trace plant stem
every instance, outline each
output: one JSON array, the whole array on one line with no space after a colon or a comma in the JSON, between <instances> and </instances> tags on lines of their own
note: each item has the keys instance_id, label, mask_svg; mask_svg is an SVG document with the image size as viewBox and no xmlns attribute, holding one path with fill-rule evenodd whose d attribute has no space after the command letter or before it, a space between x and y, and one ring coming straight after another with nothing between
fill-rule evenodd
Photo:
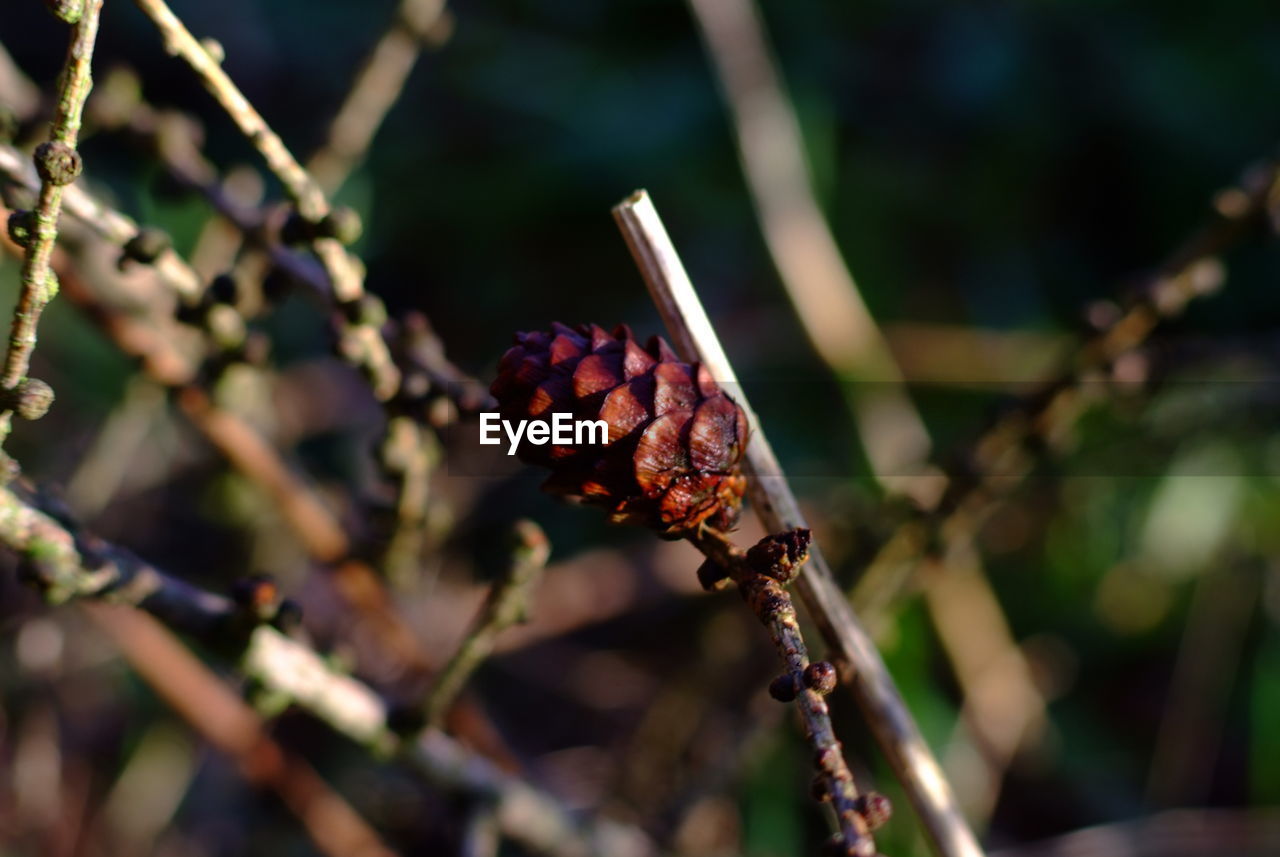
<instances>
[{"instance_id":1,"label":"plant stem","mask_svg":"<svg viewBox=\"0 0 1280 857\"><path fill-rule=\"evenodd\" d=\"M1026 449L1034 439L1052 447L1054 438L1065 434L1083 412L1082 379L1105 369L1118 358L1140 346L1159 324L1182 313L1190 302L1218 291L1226 274L1219 256L1254 232L1267 218L1268 209L1280 195L1280 163L1273 159L1261 167L1249 169L1238 184L1215 193L1209 217L1167 257L1138 293L1072 353L1059 375L1002 411L955 460L964 466L948 468L946 490L932 503L921 508L924 517L907 519L889 539L859 577L851 597L854 604L874 625L875 614L891 613L925 565L926 546L941 540L949 544L970 540L985 518L1030 470L1034 460Z\"/></svg>"},{"instance_id":2,"label":"plant stem","mask_svg":"<svg viewBox=\"0 0 1280 857\"><path fill-rule=\"evenodd\" d=\"M220 64L162 0L135 0L137 6L152 20L164 39L168 50L185 61L244 135L257 149L292 199L300 216L315 225L332 211L323 189L299 162L225 72ZM396 394L401 382L400 373L387 351L386 343L375 326L363 323L347 323L338 330L342 355L367 373L376 398L383 403ZM341 305L354 304L364 296L362 274L338 239L318 236L310 245L329 278L334 299Z\"/></svg>"},{"instance_id":3,"label":"plant stem","mask_svg":"<svg viewBox=\"0 0 1280 857\"><path fill-rule=\"evenodd\" d=\"M942 857L977 857L983 853L958 808L955 798L934 756L921 735L874 644L843 595L817 545L812 546L807 566L794 585L832 652L889 763L918 813L935 853ZM755 413L750 406L673 245L647 193L640 190L613 208L615 217L678 351L686 360L703 362L717 382L731 391L748 416L752 437L745 452L750 495L757 515L770 533L806 526L795 497Z\"/></svg>"},{"instance_id":4,"label":"plant stem","mask_svg":"<svg viewBox=\"0 0 1280 857\"><path fill-rule=\"evenodd\" d=\"M387 115L398 100L424 46L432 37L446 17L445 0L401 0L392 22L368 55L330 126L325 146L309 159L307 169L330 194L336 191L364 156Z\"/></svg>"},{"instance_id":5,"label":"plant stem","mask_svg":"<svg viewBox=\"0 0 1280 857\"><path fill-rule=\"evenodd\" d=\"M856 785L843 756L842 746L835 734L827 704L822 694L806 685L803 678L810 660L790 594L777 580L751 569L745 561L745 554L718 532L702 526L688 540L718 565L729 572L748 606L768 631L796 691L795 700L822 787L821 794L830 801L835 813L844 849L850 855L875 855L876 849L867 822L860 810Z\"/></svg>"},{"instance_id":6,"label":"plant stem","mask_svg":"<svg viewBox=\"0 0 1280 857\"><path fill-rule=\"evenodd\" d=\"M283 142L225 72L219 61L215 59L163 0L135 0L137 6L150 18L162 35L169 53L184 60L198 76L206 88L244 135L263 157L271 171L282 183L303 217L316 222L329 212L329 204L323 191L297 160Z\"/></svg>"},{"instance_id":7,"label":"plant stem","mask_svg":"<svg viewBox=\"0 0 1280 857\"><path fill-rule=\"evenodd\" d=\"M432 726L439 726L452 703L470 675L493 651L495 640L502 631L524 620L528 614L530 596L542 574L550 552L550 546L543 531L531 521L521 520L514 527L515 543L506 572L493 586L485 603L456 651L438 675L426 702L427 721Z\"/></svg>"},{"instance_id":8,"label":"plant stem","mask_svg":"<svg viewBox=\"0 0 1280 857\"><path fill-rule=\"evenodd\" d=\"M145 613L95 603L84 605L91 621L113 641L134 671L207 742L236 762L243 777L255 786L273 790L306 831L318 852L329 857L398 857L382 841L370 824L303 759L280 745L268 732L264 720L211 670L193 655L166 627Z\"/></svg>"},{"instance_id":9,"label":"plant stem","mask_svg":"<svg viewBox=\"0 0 1280 857\"><path fill-rule=\"evenodd\" d=\"M811 344L845 386L860 384L856 394L847 396L872 473L887 490L925 500L937 491L936 478L917 478L911 473L928 455L931 443L925 424L903 385L902 374L844 259L814 194L800 124L768 46L765 28L754 0L689 0L689 5L703 38L730 112L743 172L768 250L785 291Z\"/></svg>"},{"instance_id":10,"label":"plant stem","mask_svg":"<svg viewBox=\"0 0 1280 857\"><path fill-rule=\"evenodd\" d=\"M0 383L5 391L12 391L25 379L37 339L37 328L43 310L56 292L56 281L51 274L50 260L55 242L64 188L70 181L56 180L46 175L41 182L37 204L32 214L32 228L22 267L20 291L14 311L8 350ZM71 27L71 39L61 74L56 106L50 129L49 142L64 147L75 158L84 105L92 86L91 66L103 0L85 0L81 16ZM11 431L12 412L7 410L0 417L0 444Z\"/></svg>"},{"instance_id":11,"label":"plant stem","mask_svg":"<svg viewBox=\"0 0 1280 857\"><path fill-rule=\"evenodd\" d=\"M427 781L491 801L503 834L536 853L559 857L646 857L654 852L651 842L636 829L604 820L580 822L555 798L506 773L436 729L427 728L412 739L401 739L387 727L387 712L380 695L361 681L340 673L308 646L267 625L239 629L248 633L228 636L229 624L241 618L232 600L192 586L144 562L126 549L89 536L50 514L12 487L0 487L0 543L22 556L33 581L53 603L75 598L99 599L145 609L172 629L216 645L210 648L225 650L227 643L240 641L239 671L290 699L372 753L396 755Z\"/></svg>"},{"instance_id":12,"label":"plant stem","mask_svg":"<svg viewBox=\"0 0 1280 857\"><path fill-rule=\"evenodd\" d=\"M97 234L111 243L122 246L139 234L138 224L130 217L108 206L77 185L71 185L63 188L62 207L64 212L82 222ZM189 296L197 294L201 287L200 277L173 249L166 249L152 265L167 285L180 295ZM39 192L40 183L28 160L14 147L0 143L0 173L15 184Z\"/></svg>"}]
</instances>

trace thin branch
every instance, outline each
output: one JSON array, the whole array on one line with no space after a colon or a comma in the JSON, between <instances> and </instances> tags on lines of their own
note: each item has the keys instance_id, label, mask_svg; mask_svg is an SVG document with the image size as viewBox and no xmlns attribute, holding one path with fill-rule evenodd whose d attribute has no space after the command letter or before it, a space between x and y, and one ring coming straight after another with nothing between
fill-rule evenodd
<instances>
[{"instance_id":1,"label":"thin branch","mask_svg":"<svg viewBox=\"0 0 1280 857\"><path fill-rule=\"evenodd\" d=\"M159 109L140 101L127 114L127 130L143 140L177 181L199 194L224 218L242 232L247 241L267 255L272 265L282 270L328 307L336 302L330 275L315 260L283 245L266 225L267 218L262 210L245 206L223 187L214 165L205 158L192 138L190 121L176 112ZM492 409L487 389L448 360L437 336L423 318L411 316L403 321L400 341L391 342L395 354L387 356L404 375L400 392L410 394L418 385L417 375L427 380L433 393L444 393L463 414ZM342 357L360 369L360 349L343 348ZM361 336L379 332L369 325L361 325Z\"/></svg>"},{"instance_id":2,"label":"thin branch","mask_svg":"<svg viewBox=\"0 0 1280 857\"><path fill-rule=\"evenodd\" d=\"M721 533L704 527L688 538L706 556L716 569L711 576L724 572L736 583L745 602L768 631L786 670L771 686L771 694L780 701L795 701L812 752L817 773L814 792L832 804L839 831L840 853L856 857L874 857L876 852L868 803L872 796L860 797L852 775L844 759L842 745L836 737L824 696L835 688L835 668L829 663L811 663L793 602L781 580L790 580L805 560L810 538L807 529L765 538L753 551L772 549L761 569L749 553L739 550ZM888 803L877 796L876 813L887 821ZM703 585L715 585L707 578Z\"/></svg>"},{"instance_id":3,"label":"thin branch","mask_svg":"<svg viewBox=\"0 0 1280 857\"><path fill-rule=\"evenodd\" d=\"M152 21L163 37L167 52L185 61L197 75L206 88L253 146L259 151L271 172L277 176L297 206L300 214L309 221L317 222L329 213L330 207L324 192L225 72L220 63L192 33L163 0L135 0L136 4Z\"/></svg>"},{"instance_id":4,"label":"thin branch","mask_svg":"<svg viewBox=\"0 0 1280 857\"><path fill-rule=\"evenodd\" d=\"M149 335L146 323L134 314L118 312L104 304L68 264L57 264L69 300L89 314L125 354L143 359L143 369L151 380L176 393L175 399L183 413L214 447L269 496L312 559L330 563L348 556L350 543L340 523L299 477L291 471L270 442L239 416L215 404L203 388L193 381L197 368L189 357L178 352L164 336ZM121 236L115 231L96 230L101 238L113 243ZM93 209L101 206L85 193L84 201ZM4 170L4 151L0 148L0 171ZM174 257L176 265L186 266L179 256Z\"/></svg>"},{"instance_id":5,"label":"thin branch","mask_svg":"<svg viewBox=\"0 0 1280 857\"><path fill-rule=\"evenodd\" d=\"M922 516L910 518L889 538L859 579L851 596L859 612L871 619L890 611L914 581L930 544L970 542L985 518L1031 469L1034 441L1050 449L1069 429L1086 406L1084 381L1109 367L1121 356L1139 347L1164 320L1178 316L1192 300L1217 292L1226 276L1220 255L1267 223L1267 212L1280 195L1280 160L1249 170L1239 184L1218 192L1214 197L1209 218L1167 258L1125 307L1103 320L1097 333L1081 344L1057 378L1005 408L947 470L948 486L936 502L921 509Z\"/></svg>"},{"instance_id":6,"label":"thin branch","mask_svg":"<svg viewBox=\"0 0 1280 857\"><path fill-rule=\"evenodd\" d=\"M963 704L944 763L969 818L983 823L992 816L1007 772L1021 748L1032 746L1042 737L1048 722L1047 703L1034 680L1032 668L1014 638L1012 629L975 550L939 559L930 570L923 593L931 620L963 695Z\"/></svg>"},{"instance_id":7,"label":"thin branch","mask_svg":"<svg viewBox=\"0 0 1280 857\"><path fill-rule=\"evenodd\" d=\"M349 556L350 541L341 523L302 478L290 469L272 443L240 416L214 403L207 392L195 385L187 385L177 393L176 400L184 415L231 464L271 499L273 505L297 538L308 556L320 562L333 563Z\"/></svg>"},{"instance_id":8,"label":"thin branch","mask_svg":"<svg viewBox=\"0 0 1280 857\"><path fill-rule=\"evenodd\" d=\"M492 652L498 635L511 626L526 620L533 591L541 577L550 553L550 546L543 531L533 521L521 520L516 523L513 533L515 542L504 575L495 582L485 603L455 653L441 670L434 683L425 705L428 724L439 725L468 678Z\"/></svg>"},{"instance_id":9,"label":"thin branch","mask_svg":"<svg viewBox=\"0 0 1280 857\"><path fill-rule=\"evenodd\" d=\"M815 544L806 567L795 583L796 590L826 640L891 766L916 809L936 853L945 857L975 857L983 852L965 822L939 766L914 721L872 641L843 596L826 561ZM756 513L768 532L779 532L807 526L759 421L742 392L729 361L649 196L641 190L614 208L614 215L679 353L686 359L703 362L717 382L731 390L747 414L753 436L745 451L750 494Z\"/></svg>"},{"instance_id":10,"label":"thin branch","mask_svg":"<svg viewBox=\"0 0 1280 857\"><path fill-rule=\"evenodd\" d=\"M379 836L341 794L328 785L307 762L280 746L267 732L261 717L175 638L169 630L145 613L93 603L84 605L93 622L111 638L130 665L174 711L215 748L231 757L250 783L272 789L299 820L319 852L334 857L396 857Z\"/></svg>"},{"instance_id":11,"label":"thin branch","mask_svg":"<svg viewBox=\"0 0 1280 857\"><path fill-rule=\"evenodd\" d=\"M270 626L246 622L245 611L228 598L193 587L142 561L127 550L87 535L39 508L36 502L11 487L0 488L0 542L21 556L25 576L54 604L78 597L105 600L144 609L173 629L207 642L217 651L237 652L240 671L288 698L371 752L397 756L431 783L490 800L504 834L535 852L556 857L640 857L654 853L650 841L635 829L601 819L580 823L553 797L504 772L438 730L429 728L411 740L401 739L388 728L386 707L379 696L364 683L338 672L312 649Z\"/></svg>"},{"instance_id":12,"label":"thin branch","mask_svg":"<svg viewBox=\"0 0 1280 857\"><path fill-rule=\"evenodd\" d=\"M734 123L739 154L751 197L770 254L806 334L823 360L847 383L859 386L849 397L873 474L890 490L926 501L937 490L936 479L920 480L909 474L928 457L931 442L923 420L904 388L902 375L846 264L814 194L799 123L772 58L758 10L752 0L688 0L716 71Z\"/></svg>"},{"instance_id":13,"label":"thin branch","mask_svg":"<svg viewBox=\"0 0 1280 857\"><path fill-rule=\"evenodd\" d=\"M322 188L298 161L225 72L219 63L162 0L135 0L136 4L154 23L164 39L168 50L185 61L240 130L258 150L291 197L301 217L312 224L320 224L332 210ZM344 355L367 373L376 397L381 401L388 401L400 389L401 377L375 324L351 321L340 330L340 347ZM324 267L331 283L334 298L341 305L357 305L365 293L359 268L336 238L320 236L311 241L312 249Z\"/></svg>"},{"instance_id":14,"label":"thin branch","mask_svg":"<svg viewBox=\"0 0 1280 857\"><path fill-rule=\"evenodd\" d=\"M91 598L130 605L143 609L170 625L209 641L223 641L235 633L239 611L229 598L209 593L161 572L128 551L87 536L76 537L63 521L38 508L37 499L19 493L19 487L0 488L0 541L24 557L23 578L38 588L48 603L57 605L74 599Z\"/></svg>"},{"instance_id":15,"label":"thin branch","mask_svg":"<svg viewBox=\"0 0 1280 857\"><path fill-rule=\"evenodd\" d=\"M904 387L902 375L883 336L861 298L813 192L800 126L771 52L759 10L754 0L689 0L717 72L734 121L739 154L770 253L808 335L818 351L846 384L871 381L848 393L874 476L892 494L904 494L923 507L935 506L947 482L936 471L912 477L909 473L928 456L930 441L925 424ZM1004 688L1027 706L1008 713L1015 720L1027 717L1026 728L1044 719L1044 706L1011 639L1004 639L1002 648L1011 658ZM975 683L966 655L973 652L973 637L965 628L935 621L940 640L954 665L968 703L983 709L983 698L969 696L984 686ZM986 747L996 747L1001 771L1028 729L1000 730L997 719L969 718L965 722ZM964 579L989 597L982 603L993 615L992 635L1009 626L976 560ZM983 795L994 796L1000 777L992 776L986 786L963 796L969 806L985 803ZM935 620L943 617L946 606L933 599Z\"/></svg>"},{"instance_id":16,"label":"thin branch","mask_svg":"<svg viewBox=\"0 0 1280 857\"><path fill-rule=\"evenodd\" d=\"M142 361L142 368L152 380L175 391L175 401L192 424L218 452L270 498L311 559L331 566L331 579L376 640L406 669L423 672L428 663L416 636L390 602L384 587L368 564L350 557L350 541L341 523L309 486L305 479L292 471L269 440L240 416L214 403L205 389L195 382L196 366L191 357L175 349L173 341L136 314L121 311L106 304L82 281L75 269L55 256L55 266L62 280L65 295L107 333L121 351Z\"/></svg>"},{"instance_id":17,"label":"thin branch","mask_svg":"<svg viewBox=\"0 0 1280 857\"><path fill-rule=\"evenodd\" d=\"M361 313L362 319L342 328L342 355L359 367L358 353L345 346L350 342L346 334L354 330L386 338L390 356L404 382L395 409L387 409L388 425L379 453L385 470L396 478L398 492L396 533L384 554L386 576L397 581L416 570L427 521L427 493L434 460L438 456L434 435L423 427L442 411L430 405L438 398L446 398L457 410L468 413L484 409L490 399L486 391L448 360L438 337L423 317L412 313L388 330ZM204 158L190 132L191 124L178 114L156 109L142 101L123 109L101 111L145 140L178 181L204 195L213 207L270 257L272 263L306 285L327 304L332 303L330 280L314 262L281 245L266 227L267 216L256 209L244 206L218 181L216 168ZM307 511L304 504L290 503L285 510ZM402 404L409 404L410 417L400 415ZM319 533L318 527L309 527L307 537ZM306 519L317 523L321 517L307 514Z\"/></svg>"},{"instance_id":18,"label":"thin branch","mask_svg":"<svg viewBox=\"0 0 1280 857\"><path fill-rule=\"evenodd\" d=\"M325 145L308 160L307 169L328 193L335 192L364 157L382 123L399 98L424 46L430 42L436 44L442 41L440 30L447 30L447 20L444 0L401 0L391 24L375 45L359 71L331 124Z\"/></svg>"},{"instance_id":19,"label":"thin branch","mask_svg":"<svg viewBox=\"0 0 1280 857\"><path fill-rule=\"evenodd\" d=\"M219 183L216 167L205 159L189 135L190 124L182 115L139 103L129 112L128 130L144 139L172 176L181 184L199 194L251 244L266 254L272 264L309 289L312 295L328 306L335 300L330 277L314 259L282 245L266 228L263 211L243 205ZM438 336L421 317L406 318L393 360L404 374L407 386L412 386L416 374L426 379L432 391L446 395L463 414L493 409L486 388L447 359ZM140 233L139 227L131 218L111 208L77 186L69 186L63 201L65 209L105 240L123 247ZM201 276L171 248L166 248L151 264L163 281L187 300L197 299L204 288ZM17 149L0 143L0 173L16 184L34 190L38 185L32 169Z\"/></svg>"},{"instance_id":20,"label":"thin branch","mask_svg":"<svg viewBox=\"0 0 1280 857\"><path fill-rule=\"evenodd\" d=\"M392 585L403 589L412 587L420 572L422 553L431 521L430 491L432 475L443 451L435 435L410 416L396 416L389 420L377 455L386 474L394 484L396 497L394 526L378 564L384 576Z\"/></svg>"},{"instance_id":21,"label":"thin branch","mask_svg":"<svg viewBox=\"0 0 1280 857\"><path fill-rule=\"evenodd\" d=\"M36 332L43 309L56 293L56 279L52 276L49 263L56 238L64 188L75 180L81 170L81 157L76 148L84 105L92 86L91 65L103 0L85 0L77 17L71 23L71 40L61 74L57 102L48 140L36 149L35 162L41 181L37 204L30 217L18 300L14 312L9 344L0 383L9 399L26 377L32 353L36 345ZM12 414L16 403L6 401L4 413L0 415L0 443L10 431Z\"/></svg>"},{"instance_id":22,"label":"thin branch","mask_svg":"<svg viewBox=\"0 0 1280 857\"><path fill-rule=\"evenodd\" d=\"M100 327L123 354L140 360L145 374L153 380L166 386L180 386L191 381L198 369L197 362L191 353L167 331L147 322L141 317L124 309L101 302L79 275L65 250L58 246L52 258L53 268L61 283L61 294ZM6 242L0 242L8 249L10 245Z\"/></svg>"},{"instance_id":23,"label":"thin branch","mask_svg":"<svg viewBox=\"0 0 1280 857\"><path fill-rule=\"evenodd\" d=\"M135 313L122 312L107 305L84 283L68 262L57 265L66 296L100 325L123 352L142 360L143 368L152 379L176 392L174 399L187 418L234 467L269 496L310 557L331 567L331 578L343 597L351 604L369 632L403 668L422 674L430 664L413 629L409 627L391 602L378 576L367 563L350 557L351 543L340 521L315 494L310 485L287 465L270 441L244 419L213 401L207 391L195 381L197 367L192 358L176 349L172 341ZM96 235L114 244L120 233L97 231ZM303 266L303 270L323 279L323 273L313 266ZM102 206L85 194L88 207L96 210ZM283 253L306 262L286 248L275 245ZM456 384L456 390L474 389L473 385Z\"/></svg>"},{"instance_id":24,"label":"thin branch","mask_svg":"<svg viewBox=\"0 0 1280 857\"><path fill-rule=\"evenodd\" d=\"M78 185L70 185L65 188L62 203L63 209L107 241L123 247L140 234L140 228L132 218L108 206ZM195 296L201 288L201 277L171 248L165 248L151 265L166 285L178 294L187 297ZM0 174L14 184L34 191L39 189L39 180L33 168L18 149L0 142Z\"/></svg>"}]
</instances>

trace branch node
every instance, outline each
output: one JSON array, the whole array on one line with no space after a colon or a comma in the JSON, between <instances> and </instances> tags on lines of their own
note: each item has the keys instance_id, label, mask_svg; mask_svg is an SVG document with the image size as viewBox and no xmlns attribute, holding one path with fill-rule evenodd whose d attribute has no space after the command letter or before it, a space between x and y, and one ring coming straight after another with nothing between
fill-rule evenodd
<instances>
[{"instance_id":1,"label":"branch node","mask_svg":"<svg viewBox=\"0 0 1280 857\"><path fill-rule=\"evenodd\" d=\"M767 536L747 551L745 559L747 567L754 572L774 579L783 584L790 582L798 575L800 568L808 558L808 550L811 540L810 530L806 528L796 528L788 531Z\"/></svg>"},{"instance_id":2,"label":"branch node","mask_svg":"<svg viewBox=\"0 0 1280 857\"><path fill-rule=\"evenodd\" d=\"M83 162L80 153L71 145L60 140L52 140L41 143L35 150L33 158L38 175L43 182L60 187L72 184L82 172Z\"/></svg>"},{"instance_id":3,"label":"branch node","mask_svg":"<svg viewBox=\"0 0 1280 857\"><path fill-rule=\"evenodd\" d=\"M316 237L336 239L340 243L348 246L355 243L363 233L363 224L360 215L352 208L348 206L337 206L328 212L315 226Z\"/></svg>"},{"instance_id":4,"label":"branch node","mask_svg":"<svg viewBox=\"0 0 1280 857\"><path fill-rule=\"evenodd\" d=\"M232 600L243 612L252 625L268 624L282 630L297 626L301 619L301 611L296 602L283 597L277 582L269 575L259 574L238 579L233 582L230 593Z\"/></svg>"},{"instance_id":5,"label":"branch node","mask_svg":"<svg viewBox=\"0 0 1280 857\"><path fill-rule=\"evenodd\" d=\"M12 210L7 220L7 228L10 239L17 245L23 248L28 247L35 233L35 219L32 211L23 209Z\"/></svg>"},{"instance_id":6,"label":"branch node","mask_svg":"<svg viewBox=\"0 0 1280 857\"><path fill-rule=\"evenodd\" d=\"M855 801L855 809L863 818L869 830L873 831L878 829L888 822L892 814L892 803L887 797L880 793L873 791L868 791L858 797Z\"/></svg>"},{"instance_id":7,"label":"branch node","mask_svg":"<svg viewBox=\"0 0 1280 857\"><path fill-rule=\"evenodd\" d=\"M0 391L0 408L13 411L24 420L34 421L43 417L48 411L55 399L55 392L47 382L33 378L28 378L20 382L18 386L10 390Z\"/></svg>"},{"instance_id":8,"label":"branch node","mask_svg":"<svg viewBox=\"0 0 1280 857\"><path fill-rule=\"evenodd\" d=\"M200 44L213 62L220 65L224 62L226 54L224 46L217 40L211 37L205 37L200 39Z\"/></svg>"},{"instance_id":9,"label":"branch node","mask_svg":"<svg viewBox=\"0 0 1280 857\"><path fill-rule=\"evenodd\" d=\"M835 666L828 661L817 661L809 664L805 669L803 675L803 681L805 686L816 693L823 696L830 694L836 687L838 678Z\"/></svg>"}]
</instances>

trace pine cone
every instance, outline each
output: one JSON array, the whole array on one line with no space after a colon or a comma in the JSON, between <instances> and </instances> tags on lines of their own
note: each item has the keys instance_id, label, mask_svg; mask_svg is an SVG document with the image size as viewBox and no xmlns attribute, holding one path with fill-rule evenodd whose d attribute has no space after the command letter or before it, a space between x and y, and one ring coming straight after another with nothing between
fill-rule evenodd
<instances>
[{"instance_id":1,"label":"pine cone","mask_svg":"<svg viewBox=\"0 0 1280 857\"><path fill-rule=\"evenodd\" d=\"M654 335L643 348L626 325L617 326L612 335L595 325L573 328L554 322L552 330L515 334L516 345L506 351L491 389L504 420L541 419L549 422L555 413L570 413L574 420L604 420L609 427L606 445L567 446L521 442L516 452L522 461L549 467L554 471L543 487L552 493L608 508L612 522L644 524L674 538L705 521L726 530L736 521L746 482L738 468L749 435L745 412L723 392L703 365L682 363L664 340Z\"/></svg>"}]
</instances>

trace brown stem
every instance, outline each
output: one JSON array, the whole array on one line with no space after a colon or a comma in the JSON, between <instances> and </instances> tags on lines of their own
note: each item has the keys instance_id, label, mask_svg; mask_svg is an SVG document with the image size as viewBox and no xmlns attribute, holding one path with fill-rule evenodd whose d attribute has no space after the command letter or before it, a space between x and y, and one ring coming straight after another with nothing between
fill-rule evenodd
<instances>
[{"instance_id":1,"label":"brown stem","mask_svg":"<svg viewBox=\"0 0 1280 857\"><path fill-rule=\"evenodd\" d=\"M347 557L350 546L348 536L338 519L300 477L289 468L273 445L252 426L234 413L216 405L204 390L193 384L177 390L176 401L185 416L226 459L266 494L299 540L308 556L320 562L333 563Z\"/></svg>"},{"instance_id":2,"label":"brown stem","mask_svg":"<svg viewBox=\"0 0 1280 857\"><path fill-rule=\"evenodd\" d=\"M109 636L132 667L173 710L214 747L231 757L249 782L275 791L304 827L318 851L331 857L397 857L381 842L380 837L341 795L332 789L308 763L281 747L268 733L261 717L239 698L160 623L143 613L99 604L84 605L93 622Z\"/></svg>"},{"instance_id":3,"label":"brown stem","mask_svg":"<svg viewBox=\"0 0 1280 857\"><path fill-rule=\"evenodd\" d=\"M805 570L794 586L841 668L882 750L920 817L935 852L943 857L975 857L983 852L964 819L934 755L925 742L871 638L844 597L819 549L814 545ZM781 532L807 526L794 494L759 422L741 390L741 386L650 198L641 190L614 207L614 215L681 357L704 364L717 382L734 390L736 399L748 416L752 439L745 450L749 489L754 509L768 532Z\"/></svg>"},{"instance_id":4,"label":"brown stem","mask_svg":"<svg viewBox=\"0 0 1280 857\"><path fill-rule=\"evenodd\" d=\"M318 225L332 210L323 189L298 161L225 72L220 64L162 0L135 0L136 4L154 23L164 39L168 50L186 62L240 130L258 150L273 173L279 178L305 220ZM366 372L378 400L387 401L398 391L402 379L375 324L356 321L345 324L340 331L340 347L344 356ZM327 273L334 297L340 305L355 305L365 294L359 267L336 238L318 236L310 245Z\"/></svg>"},{"instance_id":5,"label":"brown stem","mask_svg":"<svg viewBox=\"0 0 1280 857\"><path fill-rule=\"evenodd\" d=\"M841 743L836 737L824 696L832 687L815 687L811 680L810 661L792 599L780 581L752 567L745 554L733 545L722 533L703 526L687 538L711 561L727 572L738 588L748 606L768 631L785 669L780 699L793 695L818 774L815 791L822 799L830 801L836 816L842 851L852 857L869 857L877 853L865 814L866 800L860 800L854 779L844 759Z\"/></svg>"},{"instance_id":6,"label":"brown stem","mask_svg":"<svg viewBox=\"0 0 1280 857\"><path fill-rule=\"evenodd\" d=\"M362 682L342 674L311 648L265 624L251 627L246 636L227 634L228 624L242 617L230 600L186 584L137 558L128 550L92 537L40 509L36 503L11 487L0 487L0 543L23 557L30 576L51 602L82 598L106 600L141 608L176 630L219 645L213 647L225 651L229 642L240 640L239 670L289 699L375 754L394 754L430 782L491 800L503 833L536 852L559 857L587 857L618 854L648 855L654 852L647 838L634 829L602 820L580 823L553 797L504 772L438 730L428 728L412 740L400 740L387 726L387 713L381 698Z\"/></svg>"},{"instance_id":7,"label":"brown stem","mask_svg":"<svg viewBox=\"0 0 1280 857\"><path fill-rule=\"evenodd\" d=\"M1219 290L1226 275L1219 256L1263 224L1269 207L1280 194L1280 162L1270 161L1265 168L1249 171L1238 185L1216 193L1208 220L1173 251L1137 294L1128 307L1104 322L1096 334L1080 344L1058 377L1015 402L985 428L956 461L963 462L964 471L954 466L947 471L948 488L935 502L921 507L926 519L905 521L862 573L851 597L861 612L889 612L906 593L922 568L926 546L940 539L946 542L969 540L1002 497L1007 496L1032 468L1027 442L1040 438L1051 448L1084 411L1082 380L1105 369L1118 358L1140 346L1161 322L1179 315L1191 301ZM908 542L915 547L904 556L903 546Z\"/></svg>"},{"instance_id":8,"label":"brown stem","mask_svg":"<svg viewBox=\"0 0 1280 857\"><path fill-rule=\"evenodd\" d=\"M392 22L366 58L331 124L325 146L308 160L307 169L330 194L336 191L363 158L384 119L398 100L424 46L442 27L446 14L444 0L401 0Z\"/></svg>"},{"instance_id":9,"label":"brown stem","mask_svg":"<svg viewBox=\"0 0 1280 857\"><path fill-rule=\"evenodd\" d=\"M873 475L891 492L924 498L936 491L936 478L923 480L907 474L928 456L931 441L923 420L905 389L901 372L845 261L813 191L801 128L768 45L764 24L753 0L690 0L690 7L716 71L732 119L740 160L767 248L803 328L818 354L847 383L867 381L849 401Z\"/></svg>"},{"instance_id":10,"label":"brown stem","mask_svg":"<svg viewBox=\"0 0 1280 857\"><path fill-rule=\"evenodd\" d=\"M527 618L531 595L541 577L550 552L550 546L543 531L530 520L517 521L514 530L515 543L505 575L494 584L485 603L454 654L438 674L426 703L427 722L437 727L471 673L492 653L496 639L502 631Z\"/></svg>"}]
</instances>

